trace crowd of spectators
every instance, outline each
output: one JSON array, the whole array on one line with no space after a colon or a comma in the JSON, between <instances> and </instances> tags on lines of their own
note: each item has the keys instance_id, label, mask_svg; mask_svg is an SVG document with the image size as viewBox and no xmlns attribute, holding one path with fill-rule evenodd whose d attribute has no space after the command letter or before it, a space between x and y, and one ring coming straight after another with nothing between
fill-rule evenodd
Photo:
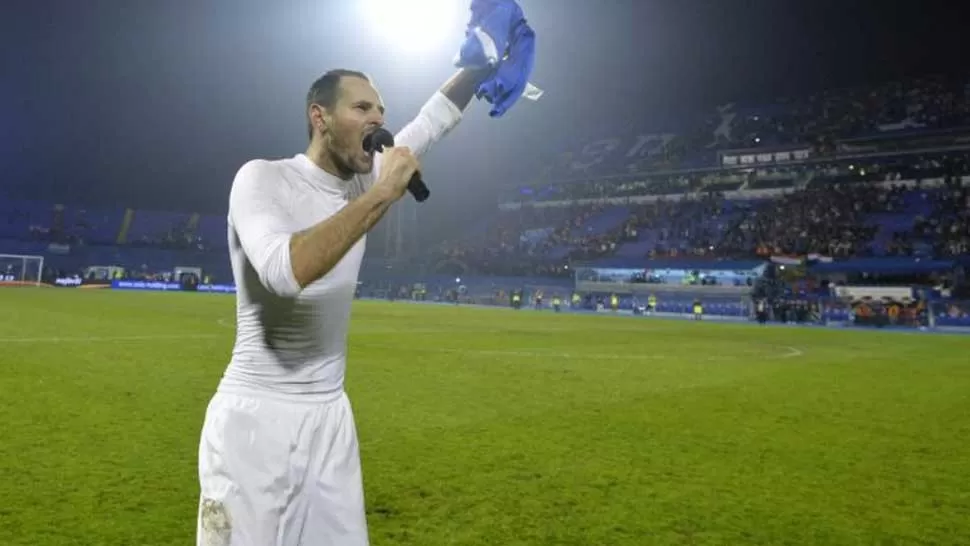
<instances>
[{"instance_id":1,"label":"crowd of spectators","mask_svg":"<svg viewBox=\"0 0 970 546\"><path fill-rule=\"evenodd\" d=\"M612 255L624 244L640 241L644 231L650 229L652 245L643 254L644 258L673 257L766 258L771 256L816 254L834 259L874 255L878 249L873 244L880 227L871 217L900 214L907 210L907 193L932 204L929 214L915 216L911 229L897 232L881 245L878 255L915 255L920 247L935 256L955 256L970 253L970 194L955 176L943 188L907 188L900 183L874 184L866 170L859 167L851 178L840 177L841 182L815 184L774 197L729 202L723 193L713 191L679 199L657 199L646 203L626 205L631 216L618 227L590 236L580 229L589 219L603 212L608 205L590 205L561 208L562 219L555 225L544 224L552 218L551 208L527 207L504 213L488 237L446 247L447 255L464 259L467 265L487 273L509 271L500 263L517 262L530 272L537 272L543 267L553 267L546 253L565 244L572 249L560 262L589 260ZM881 172L875 181L898 180L897 171ZM523 233L540 230L545 226L544 236L532 240Z\"/></svg>"},{"instance_id":2,"label":"crowd of spectators","mask_svg":"<svg viewBox=\"0 0 970 546\"><path fill-rule=\"evenodd\" d=\"M875 227L864 223L865 215L890 206L897 201L897 191L882 192L867 184L851 184L820 188L807 188L754 206L736 226L727 233L719 246L721 252L728 254L756 254L762 257L777 255L801 255L815 253L833 257L845 257L867 254L867 246L875 233Z\"/></svg>"},{"instance_id":3,"label":"crowd of spectators","mask_svg":"<svg viewBox=\"0 0 970 546\"><path fill-rule=\"evenodd\" d=\"M958 185L952 180L941 190L933 194L934 207L931 214L925 216L921 215L916 218L911 230L895 231L887 254L894 255L910 256L915 254L917 247L930 247L933 255L939 257L949 257L970 254L970 191L967 187Z\"/></svg>"},{"instance_id":4,"label":"crowd of spectators","mask_svg":"<svg viewBox=\"0 0 970 546\"><path fill-rule=\"evenodd\" d=\"M737 117L732 127L731 138L723 144L750 147L773 145L806 144L814 146L819 153L834 150L834 140L888 131L912 129L940 129L970 125L970 103L967 99L966 81L958 78L940 77L925 77L906 81L894 81L872 86L829 90L803 97L780 99L764 108L767 114L753 113Z\"/></svg>"},{"instance_id":5,"label":"crowd of spectators","mask_svg":"<svg viewBox=\"0 0 970 546\"><path fill-rule=\"evenodd\" d=\"M581 233L585 223L607 207L603 204L589 204L558 207L540 207L528 206L500 211L484 231L476 231L460 239L449 239L436 246L431 253L431 261L439 263L457 261L478 271L504 275L543 275L552 276L566 273L561 263L550 263L546 256L550 249L560 245L586 247L593 245L592 239L573 235L574 230Z\"/></svg>"},{"instance_id":6,"label":"crowd of spectators","mask_svg":"<svg viewBox=\"0 0 970 546\"><path fill-rule=\"evenodd\" d=\"M689 120L678 130L666 132L663 146L646 157L637 157L633 164L626 146L577 148L553 159L543 172L547 182L556 183L568 180L637 175L665 171L717 166L719 161L718 150L756 150L784 146L806 151L814 158L827 158L841 150L853 139L905 134L917 131L930 132L970 126L970 79L959 76L929 76L860 87L836 89L753 104L738 102L722 105L695 120ZM571 197L562 195L557 198L576 198L580 188L549 188L549 186L526 190L527 197L546 199L550 193L569 192ZM661 184L684 185L683 176L663 175L652 180L648 187L657 189ZM583 188L587 196L598 191L594 183ZM653 134L651 127L641 127L638 134ZM632 187L628 191L643 192ZM630 124L618 123L618 128Z\"/></svg>"},{"instance_id":7,"label":"crowd of spectators","mask_svg":"<svg viewBox=\"0 0 970 546\"><path fill-rule=\"evenodd\" d=\"M725 224L726 200L723 194L718 192L709 192L699 197L676 200L666 200L660 199L636 207L630 219L623 227L618 235L621 240L628 242L636 241L642 230L652 230L655 235L655 245L647 253L647 257L676 256L681 254L710 255L720 242Z\"/></svg>"}]
</instances>

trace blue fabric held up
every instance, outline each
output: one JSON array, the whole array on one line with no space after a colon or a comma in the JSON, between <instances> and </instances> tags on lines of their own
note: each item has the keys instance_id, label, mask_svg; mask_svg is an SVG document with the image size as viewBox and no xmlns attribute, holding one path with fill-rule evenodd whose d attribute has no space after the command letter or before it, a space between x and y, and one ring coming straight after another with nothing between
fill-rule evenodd
<instances>
[{"instance_id":1,"label":"blue fabric held up","mask_svg":"<svg viewBox=\"0 0 970 546\"><path fill-rule=\"evenodd\" d=\"M541 96L541 91L528 83L534 65L535 33L528 24L521 9L514 0L471 0L472 15L466 30L466 37L455 60L455 66L474 69L497 68L476 90L476 97L483 99L493 105L488 114L492 117L501 117L528 91L527 95L534 100Z\"/></svg>"}]
</instances>

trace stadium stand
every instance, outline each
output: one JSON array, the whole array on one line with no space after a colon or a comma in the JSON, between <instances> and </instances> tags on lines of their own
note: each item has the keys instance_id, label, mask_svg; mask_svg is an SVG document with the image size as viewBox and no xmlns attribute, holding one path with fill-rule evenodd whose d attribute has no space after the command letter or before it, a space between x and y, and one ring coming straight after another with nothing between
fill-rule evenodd
<instances>
[{"instance_id":1,"label":"stadium stand","mask_svg":"<svg viewBox=\"0 0 970 546\"><path fill-rule=\"evenodd\" d=\"M970 301L964 269L970 262L970 105L966 83L939 77L858 89L845 89L758 105L728 104L678 130L661 132L631 131L568 145L545 166L535 182L511 189L494 215L426 253L391 262L369 259L361 275L361 295L373 297L446 300L508 305L513 292L532 302L540 295L565 298L572 307L608 310L615 298L619 312L651 311L689 315L699 302L705 316L754 318L762 308L770 320L789 322L840 321L970 327ZM229 282L225 217L184 212L85 209L78 206L24 201L0 201L0 253L45 256L46 281L76 273L91 276L90 266L113 266L120 279L167 279L178 266L200 267L211 282Z\"/></svg>"}]
</instances>

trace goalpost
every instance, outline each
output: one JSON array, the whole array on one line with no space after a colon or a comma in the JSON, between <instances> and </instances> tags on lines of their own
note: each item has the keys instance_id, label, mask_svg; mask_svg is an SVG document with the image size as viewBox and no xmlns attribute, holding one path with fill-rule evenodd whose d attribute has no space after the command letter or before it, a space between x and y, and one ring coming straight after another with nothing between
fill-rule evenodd
<instances>
[{"instance_id":1,"label":"goalpost","mask_svg":"<svg viewBox=\"0 0 970 546\"><path fill-rule=\"evenodd\" d=\"M28 285L39 286L41 283L44 260L43 256L21 255L0 254L0 285Z\"/></svg>"}]
</instances>

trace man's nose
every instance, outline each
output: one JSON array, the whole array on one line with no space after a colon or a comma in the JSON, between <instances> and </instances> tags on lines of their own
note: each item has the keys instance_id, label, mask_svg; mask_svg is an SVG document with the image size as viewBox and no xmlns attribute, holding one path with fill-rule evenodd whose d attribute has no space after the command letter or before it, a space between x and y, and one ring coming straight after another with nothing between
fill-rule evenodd
<instances>
[{"instance_id":1,"label":"man's nose","mask_svg":"<svg viewBox=\"0 0 970 546\"><path fill-rule=\"evenodd\" d=\"M383 113L376 109L369 117L369 119L367 120L369 127L374 128L384 127L383 126L385 122Z\"/></svg>"}]
</instances>

